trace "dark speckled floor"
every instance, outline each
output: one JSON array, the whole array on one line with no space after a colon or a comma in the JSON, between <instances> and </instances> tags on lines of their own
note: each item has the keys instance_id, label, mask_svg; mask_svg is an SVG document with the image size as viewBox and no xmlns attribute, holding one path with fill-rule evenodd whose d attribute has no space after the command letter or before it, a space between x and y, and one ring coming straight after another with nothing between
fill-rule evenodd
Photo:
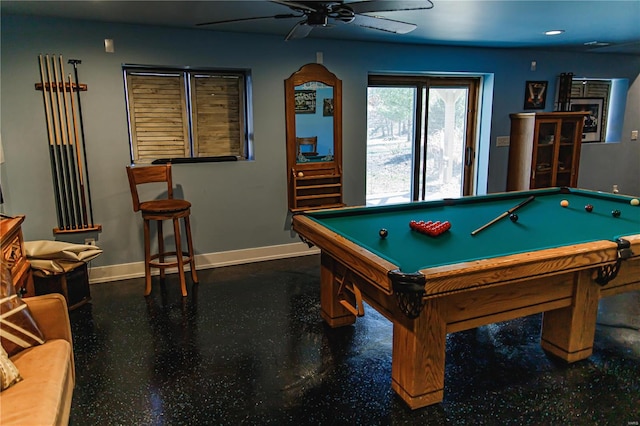
<instances>
[{"instance_id":1,"label":"dark speckled floor","mask_svg":"<svg viewBox=\"0 0 640 426\"><path fill-rule=\"evenodd\" d=\"M444 403L412 411L390 390L392 325L372 309L353 326L337 329L326 328L319 316L319 256L297 258L199 271L200 284L183 300L175 277L168 278L164 286L155 281L151 296L144 298L142 278L91 286L93 302L71 313L75 347L77 383L74 393L71 416L72 425L229 425L248 424L343 425L413 424L428 425L512 424L637 425L640 420L640 292L630 293L601 301L594 353L589 359L569 366L551 359L539 348L540 315L448 335Z\"/></svg>"}]
</instances>

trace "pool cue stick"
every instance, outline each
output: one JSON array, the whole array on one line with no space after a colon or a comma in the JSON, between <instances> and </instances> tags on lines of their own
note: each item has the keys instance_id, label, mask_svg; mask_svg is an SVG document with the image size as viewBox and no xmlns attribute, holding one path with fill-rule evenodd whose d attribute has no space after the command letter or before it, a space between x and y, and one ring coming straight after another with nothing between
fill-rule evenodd
<instances>
[{"instance_id":1,"label":"pool cue stick","mask_svg":"<svg viewBox=\"0 0 640 426\"><path fill-rule=\"evenodd\" d=\"M82 228L84 224L82 223L80 207L76 169L76 161L73 149L73 136L71 128L71 121L69 113L69 104L67 98L67 91L64 76L64 64L62 54L59 56L61 80L63 89L63 95L65 114L65 119L67 127L67 139L68 143L66 147L67 151L67 155L70 164L71 184L71 189L73 201L78 228ZM72 88L71 83L69 83L69 87L70 95Z\"/></svg>"},{"instance_id":2,"label":"pool cue stick","mask_svg":"<svg viewBox=\"0 0 640 426\"><path fill-rule=\"evenodd\" d=\"M63 187L69 214L69 221L67 229L76 229L76 224L71 189L67 147L67 136L65 131L63 107L60 92L60 82L58 78L58 67L55 55L52 57L56 92L56 96L58 111L57 116L59 120L60 132L60 147L62 162L63 181L64 183Z\"/></svg>"},{"instance_id":3,"label":"pool cue stick","mask_svg":"<svg viewBox=\"0 0 640 426\"><path fill-rule=\"evenodd\" d=\"M508 210L503 213L488 223L477 229L470 233L473 237L476 234L502 219L507 216L534 200L535 196L532 195L528 198L522 202Z\"/></svg>"},{"instance_id":4,"label":"pool cue stick","mask_svg":"<svg viewBox=\"0 0 640 426\"><path fill-rule=\"evenodd\" d=\"M59 126L59 121L56 114L56 103L54 97L54 82L51 69L51 62L49 59L49 55L46 55L46 68L49 84L49 94L50 98L52 119L54 132L54 145L55 151L57 180L59 184L60 198L63 214L63 227L59 229L70 229L70 220L68 214L68 210L66 202L66 198L64 192L64 176L62 170L61 156L60 139L61 138Z\"/></svg>"},{"instance_id":5,"label":"pool cue stick","mask_svg":"<svg viewBox=\"0 0 640 426\"><path fill-rule=\"evenodd\" d=\"M77 65L83 61L76 59L69 59L68 63L72 64L74 68L75 82L77 86L78 113L80 126L82 145L84 157L84 168L87 175L87 179L86 184L90 218L90 222L93 227L93 223L94 225L93 214L91 196L90 186L88 176L88 167L86 151L86 142L83 121L80 93L80 85L78 77Z\"/></svg>"},{"instance_id":6,"label":"pool cue stick","mask_svg":"<svg viewBox=\"0 0 640 426\"><path fill-rule=\"evenodd\" d=\"M49 82L52 117L55 139L55 147L57 171L60 188L60 199L62 204L64 229L70 229L70 222L66 200L64 193L64 183L63 179L61 158L60 139L60 131L54 108L56 104L54 99L53 88L53 79L51 73L51 63L49 60L49 55L46 55L47 65L47 69L46 67Z\"/></svg>"},{"instance_id":7,"label":"pool cue stick","mask_svg":"<svg viewBox=\"0 0 640 426\"><path fill-rule=\"evenodd\" d=\"M42 54L39 54L39 60L41 80L43 93L43 97L45 108L45 114L50 152L50 164L54 189L57 220L58 228L63 228L63 222L59 196L58 183L54 150L54 139L49 108L49 105L46 92L47 88L45 84L44 61ZM51 88L49 85L49 91Z\"/></svg>"},{"instance_id":8,"label":"pool cue stick","mask_svg":"<svg viewBox=\"0 0 640 426\"><path fill-rule=\"evenodd\" d=\"M75 106L73 93L70 94L71 106L72 120L74 131L74 135L75 147L77 162L76 164L78 173L80 198L82 213L82 223L85 228L89 226L86 203L84 182L80 148L79 146L78 131L75 112ZM71 73L68 77L70 88L74 91L73 87ZM79 87L75 87L79 90Z\"/></svg>"}]
</instances>

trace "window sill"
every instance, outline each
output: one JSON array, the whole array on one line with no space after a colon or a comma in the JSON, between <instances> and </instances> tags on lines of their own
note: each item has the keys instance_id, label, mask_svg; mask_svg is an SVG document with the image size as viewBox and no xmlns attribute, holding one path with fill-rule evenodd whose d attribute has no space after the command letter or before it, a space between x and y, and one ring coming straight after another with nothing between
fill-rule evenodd
<instances>
[{"instance_id":1,"label":"window sill","mask_svg":"<svg viewBox=\"0 0 640 426\"><path fill-rule=\"evenodd\" d=\"M184 158L173 158L157 159L152 162L152 164L165 164L169 163L174 164L195 163L216 162L222 162L237 161L242 158L235 156L215 156L211 157L206 157Z\"/></svg>"}]
</instances>

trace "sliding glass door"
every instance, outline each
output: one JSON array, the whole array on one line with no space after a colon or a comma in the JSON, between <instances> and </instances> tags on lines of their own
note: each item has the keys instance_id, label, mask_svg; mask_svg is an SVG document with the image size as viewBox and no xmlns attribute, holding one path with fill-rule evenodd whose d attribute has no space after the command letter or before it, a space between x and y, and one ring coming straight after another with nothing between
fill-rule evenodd
<instances>
[{"instance_id":1,"label":"sliding glass door","mask_svg":"<svg viewBox=\"0 0 640 426\"><path fill-rule=\"evenodd\" d=\"M367 204L372 205L390 204L415 200L425 200L455 197L472 194L478 83L478 79L370 76L368 92L367 188Z\"/></svg>"}]
</instances>

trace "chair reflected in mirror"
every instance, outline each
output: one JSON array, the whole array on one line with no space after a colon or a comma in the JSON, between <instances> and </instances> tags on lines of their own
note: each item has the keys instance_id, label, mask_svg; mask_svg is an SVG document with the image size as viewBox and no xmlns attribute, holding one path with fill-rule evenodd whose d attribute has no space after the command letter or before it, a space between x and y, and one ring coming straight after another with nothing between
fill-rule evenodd
<instances>
[{"instance_id":1,"label":"chair reflected in mirror","mask_svg":"<svg viewBox=\"0 0 640 426\"><path fill-rule=\"evenodd\" d=\"M316 156L318 155L317 148L317 135L312 137L296 137L297 151L297 156L299 160L305 158L305 157Z\"/></svg>"}]
</instances>

